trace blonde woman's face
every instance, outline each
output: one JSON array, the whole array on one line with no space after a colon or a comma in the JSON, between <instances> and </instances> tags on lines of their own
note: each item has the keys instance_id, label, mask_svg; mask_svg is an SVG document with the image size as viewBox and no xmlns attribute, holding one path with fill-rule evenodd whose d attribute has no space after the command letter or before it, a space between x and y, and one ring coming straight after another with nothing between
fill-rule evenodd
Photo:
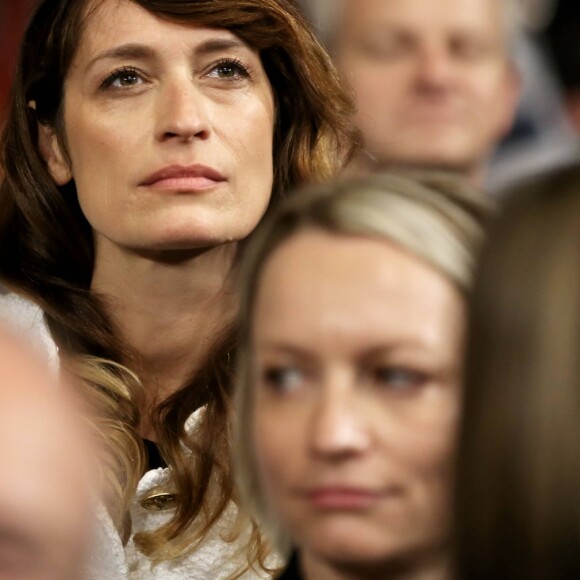
<instances>
[{"instance_id":1,"label":"blonde woman's face","mask_svg":"<svg viewBox=\"0 0 580 580\"><path fill-rule=\"evenodd\" d=\"M464 331L462 297L444 277L418 259L388 243L372 239L332 235L315 230L298 233L274 252L265 266L257 291L253 333L255 392L253 432L259 475L269 505L283 528L288 531L304 560L328 565L379 566L395 560L441 554L446 535L451 451L457 416L460 345Z\"/></svg>"}]
</instances>

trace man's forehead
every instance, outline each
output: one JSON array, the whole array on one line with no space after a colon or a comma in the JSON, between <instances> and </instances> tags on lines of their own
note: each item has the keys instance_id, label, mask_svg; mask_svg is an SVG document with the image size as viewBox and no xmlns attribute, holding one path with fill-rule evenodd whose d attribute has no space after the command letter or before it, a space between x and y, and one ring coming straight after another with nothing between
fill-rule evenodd
<instances>
[{"instance_id":1,"label":"man's forehead","mask_svg":"<svg viewBox=\"0 0 580 580\"><path fill-rule=\"evenodd\" d=\"M499 32L504 27L508 12L504 5L505 0L431 0L427 3L423 0L343 0L343 16L340 28L347 28L356 24L375 27L401 26L410 29L430 31L463 28L474 31Z\"/></svg>"}]
</instances>

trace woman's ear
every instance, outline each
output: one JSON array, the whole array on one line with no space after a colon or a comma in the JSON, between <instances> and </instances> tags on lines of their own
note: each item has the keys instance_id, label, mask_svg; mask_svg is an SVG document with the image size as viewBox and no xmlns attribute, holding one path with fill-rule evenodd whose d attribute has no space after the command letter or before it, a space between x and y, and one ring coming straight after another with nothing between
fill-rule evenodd
<instances>
[{"instance_id":1,"label":"woman's ear","mask_svg":"<svg viewBox=\"0 0 580 580\"><path fill-rule=\"evenodd\" d=\"M38 123L38 144L41 155L46 162L50 175L57 185L61 186L66 184L72 180L73 175L69 164L65 156L62 151L56 135L54 131L51 127Z\"/></svg>"}]
</instances>

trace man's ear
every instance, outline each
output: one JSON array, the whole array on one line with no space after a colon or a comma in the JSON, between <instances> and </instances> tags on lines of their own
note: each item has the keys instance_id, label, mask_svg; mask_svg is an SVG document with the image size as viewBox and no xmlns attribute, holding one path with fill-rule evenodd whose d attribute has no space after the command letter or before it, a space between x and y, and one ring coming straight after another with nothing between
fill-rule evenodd
<instances>
[{"instance_id":1,"label":"man's ear","mask_svg":"<svg viewBox=\"0 0 580 580\"><path fill-rule=\"evenodd\" d=\"M50 175L57 185L61 186L70 182L73 176L71 169L65 155L63 153L54 130L51 127L38 123L38 144L40 152L47 165Z\"/></svg>"},{"instance_id":2,"label":"man's ear","mask_svg":"<svg viewBox=\"0 0 580 580\"><path fill-rule=\"evenodd\" d=\"M517 69L514 63L509 63L504 82L504 89L502 95L497 97L502 99L504 110L501 138L507 135L513 127L523 87L523 80L520 73Z\"/></svg>"}]
</instances>

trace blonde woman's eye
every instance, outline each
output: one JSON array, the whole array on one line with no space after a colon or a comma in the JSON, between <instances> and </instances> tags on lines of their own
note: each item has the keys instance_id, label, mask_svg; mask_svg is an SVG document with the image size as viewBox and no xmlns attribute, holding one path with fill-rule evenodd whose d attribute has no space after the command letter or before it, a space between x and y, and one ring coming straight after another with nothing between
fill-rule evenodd
<instances>
[{"instance_id":1,"label":"blonde woman's eye","mask_svg":"<svg viewBox=\"0 0 580 580\"><path fill-rule=\"evenodd\" d=\"M403 391L418 388L427 383L429 377L424 373L410 369L394 367L379 367L373 371L373 379L375 384L382 388L397 391Z\"/></svg>"},{"instance_id":2,"label":"blonde woman's eye","mask_svg":"<svg viewBox=\"0 0 580 580\"><path fill-rule=\"evenodd\" d=\"M275 366L265 368L262 374L262 382L269 388L276 391L283 392L291 391L297 388L303 383L304 377L303 373L298 369L293 367Z\"/></svg>"}]
</instances>

